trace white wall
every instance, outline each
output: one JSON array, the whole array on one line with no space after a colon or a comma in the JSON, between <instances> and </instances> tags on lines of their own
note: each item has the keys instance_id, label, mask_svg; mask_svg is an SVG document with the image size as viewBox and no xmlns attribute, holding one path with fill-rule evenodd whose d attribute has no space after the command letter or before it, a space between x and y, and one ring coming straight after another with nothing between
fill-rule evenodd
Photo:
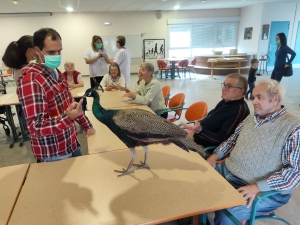
<instances>
[{"instance_id":1,"label":"white wall","mask_svg":"<svg viewBox=\"0 0 300 225\"><path fill-rule=\"evenodd\" d=\"M290 21L290 27L287 41L289 46L293 49L295 45L298 23L300 20L300 4L295 2L291 3L269 3L259 4L242 8L240 18L238 38L238 48L239 52L246 52L250 54L256 54L258 55L263 52L267 53L268 49L269 39L265 40L261 40L262 26L264 24L271 24L272 21ZM251 40L244 40L244 29L247 27L253 27L253 32ZM294 65L295 67L299 67L300 65ZM272 67L267 68L272 70ZM276 38L274 37L268 37L271 38Z\"/></svg>"},{"instance_id":2,"label":"white wall","mask_svg":"<svg viewBox=\"0 0 300 225\"><path fill-rule=\"evenodd\" d=\"M299 3L294 2L292 3L267 3L263 5L262 16L261 25L264 24L271 24L272 21L290 21L290 27L287 41L288 45L292 48L294 48L295 43L295 39L297 31L297 27L300 17L300 9L296 10L296 5ZM268 49L269 39L267 40L259 40L259 47L258 52L268 52ZM275 39L275 37L268 37L271 38Z\"/></svg>"},{"instance_id":3,"label":"white wall","mask_svg":"<svg viewBox=\"0 0 300 225\"><path fill-rule=\"evenodd\" d=\"M261 18L263 5L261 4L251 6L242 8L241 12L238 35L238 42L237 49L238 47L238 52L245 52L249 54L257 54L258 45L258 41L260 36L261 30ZM246 27L253 27L252 38L253 39L244 39L244 32Z\"/></svg>"},{"instance_id":4,"label":"white wall","mask_svg":"<svg viewBox=\"0 0 300 225\"><path fill-rule=\"evenodd\" d=\"M10 42L18 40L23 34L31 35L37 30L43 27L51 27L57 30L61 34L63 46L62 57L62 61L70 60L75 62L76 69L83 74L88 74L88 65L84 63L83 55L86 49L90 44L93 35L98 35L102 36L107 35L140 35L145 32L143 39L152 39L164 38L166 41L166 46L168 46L168 32L167 19L198 18L215 17L225 17L240 16L240 9L215 9L211 10L172 11L162 11L162 19L156 19L155 12L128 12L102 13L55 13L50 17L0 17L0 28L2 32L0 46L0 56L4 53L5 49ZM131 72L137 72L140 64L142 63L142 59L132 59ZM103 26L106 21L112 22L112 26ZM59 68L63 71L63 65ZM167 47L165 52L168 53Z\"/></svg>"}]
</instances>

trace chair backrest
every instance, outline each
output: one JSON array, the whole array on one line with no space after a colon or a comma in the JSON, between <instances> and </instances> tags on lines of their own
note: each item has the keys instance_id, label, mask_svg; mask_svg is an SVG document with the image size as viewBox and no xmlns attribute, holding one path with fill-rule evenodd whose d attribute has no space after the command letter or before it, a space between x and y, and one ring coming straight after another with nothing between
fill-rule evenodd
<instances>
[{"instance_id":1,"label":"chair backrest","mask_svg":"<svg viewBox=\"0 0 300 225\"><path fill-rule=\"evenodd\" d=\"M170 86L163 86L162 89L163 96L164 98L170 95Z\"/></svg>"},{"instance_id":2,"label":"chair backrest","mask_svg":"<svg viewBox=\"0 0 300 225\"><path fill-rule=\"evenodd\" d=\"M12 68L8 68L7 70L7 74L12 74Z\"/></svg>"},{"instance_id":3,"label":"chair backrest","mask_svg":"<svg viewBox=\"0 0 300 225\"><path fill-rule=\"evenodd\" d=\"M163 96L165 99L165 104L167 107L169 99L168 98L170 94L170 86L163 86L162 89Z\"/></svg>"},{"instance_id":4,"label":"chair backrest","mask_svg":"<svg viewBox=\"0 0 300 225\"><path fill-rule=\"evenodd\" d=\"M165 61L161 60L157 60L157 65L160 70L168 67L167 66L167 65Z\"/></svg>"},{"instance_id":5,"label":"chair backrest","mask_svg":"<svg viewBox=\"0 0 300 225\"><path fill-rule=\"evenodd\" d=\"M196 63L197 58L194 58L191 63L191 65L195 65Z\"/></svg>"},{"instance_id":6,"label":"chair backrest","mask_svg":"<svg viewBox=\"0 0 300 225\"><path fill-rule=\"evenodd\" d=\"M189 62L187 61L189 60L185 59L179 62L179 67L187 67Z\"/></svg>"},{"instance_id":7,"label":"chair backrest","mask_svg":"<svg viewBox=\"0 0 300 225\"><path fill-rule=\"evenodd\" d=\"M169 104L169 108L181 106L183 106L185 98L185 94L183 93L179 93L175 95L170 99ZM177 115L180 116L182 112L182 109L178 109L180 110L174 110Z\"/></svg>"},{"instance_id":8,"label":"chair backrest","mask_svg":"<svg viewBox=\"0 0 300 225\"><path fill-rule=\"evenodd\" d=\"M185 116L186 120L190 122L191 121L199 120L206 116L208 110L208 106L206 102L201 101L194 103L186 109Z\"/></svg>"}]
</instances>

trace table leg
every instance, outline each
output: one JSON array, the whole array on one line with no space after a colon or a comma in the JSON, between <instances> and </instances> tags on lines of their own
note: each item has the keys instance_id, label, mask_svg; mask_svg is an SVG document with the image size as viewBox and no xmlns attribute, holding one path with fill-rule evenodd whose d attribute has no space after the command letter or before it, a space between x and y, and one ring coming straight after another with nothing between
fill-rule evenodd
<instances>
[{"instance_id":1,"label":"table leg","mask_svg":"<svg viewBox=\"0 0 300 225\"><path fill-rule=\"evenodd\" d=\"M26 136L25 127L24 128L25 124L24 124L22 119L19 114L19 112L21 109L20 105L15 105L18 119L20 127L22 138L21 142L20 142L19 146L22 147L27 135Z\"/></svg>"},{"instance_id":2,"label":"table leg","mask_svg":"<svg viewBox=\"0 0 300 225\"><path fill-rule=\"evenodd\" d=\"M171 79L174 79L175 77L175 61L172 61L171 75Z\"/></svg>"},{"instance_id":3,"label":"table leg","mask_svg":"<svg viewBox=\"0 0 300 225\"><path fill-rule=\"evenodd\" d=\"M214 62L211 62L211 75L208 77L214 79L214 80L217 78L214 78L213 73L214 66Z\"/></svg>"},{"instance_id":4,"label":"table leg","mask_svg":"<svg viewBox=\"0 0 300 225\"><path fill-rule=\"evenodd\" d=\"M8 122L11 128L12 132L12 140L9 147L11 148L13 147L15 142L17 138L16 128L13 120L13 116L11 110L11 106L6 106L6 109Z\"/></svg>"},{"instance_id":5,"label":"table leg","mask_svg":"<svg viewBox=\"0 0 300 225\"><path fill-rule=\"evenodd\" d=\"M240 70L241 62L238 62L238 72L240 75Z\"/></svg>"}]
</instances>

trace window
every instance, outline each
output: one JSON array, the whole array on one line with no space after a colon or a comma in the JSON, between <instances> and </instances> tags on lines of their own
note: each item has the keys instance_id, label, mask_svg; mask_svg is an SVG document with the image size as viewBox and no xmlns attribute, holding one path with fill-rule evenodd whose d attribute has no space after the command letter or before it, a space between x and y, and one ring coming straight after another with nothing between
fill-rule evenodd
<instances>
[{"instance_id":1,"label":"window","mask_svg":"<svg viewBox=\"0 0 300 225\"><path fill-rule=\"evenodd\" d=\"M175 56L180 57L194 57L195 55L206 54L211 54L213 49L218 50L223 50L223 52L229 52L229 49L236 48L236 46L238 23L236 22L229 22L225 23L208 23L188 25L169 25L169 57Z\"/></svg>"}]
</instances>

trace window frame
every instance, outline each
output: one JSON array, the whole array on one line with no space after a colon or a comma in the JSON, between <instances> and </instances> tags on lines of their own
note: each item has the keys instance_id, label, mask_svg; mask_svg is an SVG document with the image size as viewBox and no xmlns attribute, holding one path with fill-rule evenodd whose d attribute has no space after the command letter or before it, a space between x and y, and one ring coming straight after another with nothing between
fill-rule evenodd
<instances>
[{"instance_id":1,"label":"window frame","mask_svg":"<svg viewBox=\"0 0 300 225\"><path fill-rule=\"evenodd\" d=\"M235 45L233 46L224 46L224 49L233 48L237 48L238 34L239 30L239 22L237 21L227 21L223 22L203 22L188 24L168 24L168 54L170 58L170 51L179 50L189 50L190 52L190 56L187 57L192 58L193 50L194 49L199 49L194 47L193 46L193 26L203 24L213 24L214 26L214 36L213 41L214 39L214 45L218 44L217 43L217 28L218 24L234 24L236 28L235 36L235 40L234 41ZM191 31L190 38L190 47L172 47L172 49L170 45L171 41L171 28L174 27L189 27L190 33ZM201 47L201 49L207 49L207 51L212 50L214 46L208 46L206 47Z\"/></svg>"}]
</instances>

